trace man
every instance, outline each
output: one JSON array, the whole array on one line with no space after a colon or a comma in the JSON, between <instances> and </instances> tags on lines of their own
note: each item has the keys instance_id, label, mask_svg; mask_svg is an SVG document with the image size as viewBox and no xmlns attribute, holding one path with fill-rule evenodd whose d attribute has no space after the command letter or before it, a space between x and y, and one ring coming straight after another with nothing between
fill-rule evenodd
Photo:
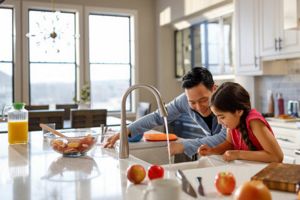
<instances>
[{"instance_id":1,"label":"man","mask_svg":"<svg viewBox=\"0 0 300 200\"><path fill-rule=\"evenodd\" d=\"M183 115L190 117L199 127L198 132L198 138L192 139L186 139L179 142L172 142L170 146L171 153L172 155L184 153L188 156L191 157L197 153L198 147L202 144L206 144L212 147L217 145L225 140L226 136L226 129L219 125L216 118L211 111L209 107L209 101L210 97L216 88L211 73L206 68L200 67L195 67L182 78L182 86L184 89L184 93L175 98L175 99L166 105L168 112L168 122L169 124ZM164 123L162 118L158 111L153 112L134 122L128 126L129 141L139 141L142 137L144 132ZM112 147L119 138L119 134L110 137L104 147Z\"/></svg>"}]
</instances>

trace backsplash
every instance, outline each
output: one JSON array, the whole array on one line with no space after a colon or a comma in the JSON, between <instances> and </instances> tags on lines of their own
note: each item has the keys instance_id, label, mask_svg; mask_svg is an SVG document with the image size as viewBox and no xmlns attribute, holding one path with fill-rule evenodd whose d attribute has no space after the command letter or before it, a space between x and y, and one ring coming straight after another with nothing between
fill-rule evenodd
<instances>
[{"instance_id":1,"label":"backsplash","mask_svg":"<svg viewBox=\"0 0 300 200\"><path fill-rule=\"evenodd\" d=\"M255 77L256 99L256 109L263 113L267 113L268 104L268 100L267 91L272 89L274 99L275 107L275 114L279 113L278 112L277 107L276 94L279 92L283 94L285 109L285 113L287 113L287 102L290 100L300 100L300 59L295 59L291 60L288 60L288 74L281 76L261 76Z\"/></svg>"}]
</instances>

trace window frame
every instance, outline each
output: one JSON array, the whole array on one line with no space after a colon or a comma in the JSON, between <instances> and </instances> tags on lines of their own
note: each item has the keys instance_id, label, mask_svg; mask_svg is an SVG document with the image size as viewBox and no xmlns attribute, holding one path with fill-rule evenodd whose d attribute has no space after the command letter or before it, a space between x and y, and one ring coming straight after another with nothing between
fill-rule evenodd
<instances>
[{"instance_id":1,"label":"window frame","mask_svg":"<svg viewBox=\"0 0 300 200\"><path fill-rule=\"evenodd\" d=\"M12 31L13 35L12 52L12 100L13 102L22 100L21 87L22 83L19 81L21 77L21 47L20 43L22 34L20 30L21 24L20 19L21 21L21 16L20 1L14 0L7 0L0 5L1 8L5 8L12 9L13 30Z\"/></svg>"},{"instance_id":2,"label":"window frame","mask_svg":"<svg viewBox=\"0 0 300 200\"><path fill-rule=\"evenodd\" d=\"M134 85L136 81L137 74L137 70L136 63L138 63L138 59L137 28L137 20L138 18L137 11L133 10L123 9L118 9L99 7L92 7L86 6L84 10L85 11L84 20L84 24L86 25L84 30L85 34L85 41L89 41L89 15L92 14L101 15L122 16L126 16L130 17L130 44L130 53L129 64L131 69L130 82L130 86ZM90 83L90 72L89 49L89 42L85 42L85 65L86 67L82 69L81 74L84 74L84 78L83 80ZM130 109L125 109L131 113L135 112L135 105L138 100L138 95L136 95L136 92L132 92L129 97L130 105ZM113 114L122 112L121 111L108 111Z\"/></svg>"},{"instance_id":3,"label":"window frame","mask_svg":"<svg viewBox=\"0 0 300 200\"><path fill-rule=\"evenodd\" d=\"M28 101L30 106L32 102L31 99L31 92L30 79L31 81L30 73L32 69L31 68L31 64L63 64L69 64L74 65L74 75L75 79L74 86L75 92L74 96L77 96L77 92L76 88L78 80L77 79L77 62L76 62L78 54L77 52L76 43L77 38L74 38L74 47L75 49L74 62L64 61L59 62L55 61L30 61L30 49L29 40L27 37L26 39L28 42L28 81L29 79L28 87L29 97ZM75 35L77 34L76 31L76 25L77 27L76 18L76 12L70 11L66 11L64 10L60 12L63 13L69 13L74 14ZM27 10L29 14L30 11L47 12L52 12L51 9L34 9L30 8ZM71 104L74 102L64 102L64 104L68 103ZM29 24L29 18L28 20L28 26ZM60 104L62 103L57 103Z\"/></svg>"},{"instance_id":4,"label":"window frame","mask_svg":"<svg viewBox=\"0 0 300 200\"><path fill-rule=\"evenodd\" d=\"M231 45L231 53L232 53L230 61L233 61L231 66L227 65L225 67L224 60L224 51L222 50L224 47L222 43L219 51L221 55L220 59L221 59L219 64L220 68L218 72L212 72L215 79L233 79L235 75L235 70L234 72L235 67L234 58L234 36L235 32L234 21L234 7L231 3L230 5L218 8L205 12L201 15L186 19L178 22L174 24L174 38L175 36L174 43L175 46L174 51L174 61L175 65L174 69L175 73L175 77L178 81L184 75L177 73L177 69L184 67L183 59L184 61L184 55L180 62L177 58L181 57L177 55L177 51L176 47L183 45L178 45L176 39L176 34L182 32L186 29L191 30L191 40L190 38L192 48L190 58L191 56L191 68L195 67L195 63L194 50L195 47L193 43L196 40L192 37L194 36L193 30L202 23L214 21L218 21L220 28L220 35L222 39L224 35L223 32L223 20L229 17L231 18L231 40L232 38ZM231 69L227 72L226 69Z\"/></svg>"},{"instance_id":5,"label":"window frame","mask_svg":"<svg viewBox=\"0 0 300 200\"><path fill-rule=\"evenodd\" d=\"M29 2L24 2L22 9L23 14L22 23L23 24L22 35L24 35L23 44L22 42L23 48L23 57L22 64L23 62L22 85L22 90L23 92L22 97L23 101L30 103L30 74L29 51L29 40L25 36L29 31L29 10L53 10L53 6L51 3ZM76 34L83 35L82 21L81 17L83 12L82 6L78 6L69 4L55 4L55 10L59 10L63 12L70 12L75 13L75 25L76 31L75 29ZM75 82L76 86L75 91L75 96L78 91L78 85L80 78L78 74L79 70L83 64L83 48L79 48L83 46L83 42L80 37L75 39L75 46L76 50L75 61Z\"/></svg>"},{"instance_id":6,"label":"window frame","mask_svg":"<svg viewBox=\"0 0 300 200\"><path fill-rule=\"evenodd\" d=\"M12 101L14 101L14 84L15 76L14 78L15 64L15 45L14 38L12 35L12 40L11 45L12 49L11 50L11 55L12 57L11 61L7 60L0 60L0 65L1 63L6 64L11 64L12 80L11 78L12 90L12 94L11 92L12 97ZM12 15L11 16L12 23L12 27L10 27L13 34L14 34L15 20L14 12L14 8L13 7L3 6L0 5L0 9L6 9L10 10Z\"/></svg>"}]
</instances>

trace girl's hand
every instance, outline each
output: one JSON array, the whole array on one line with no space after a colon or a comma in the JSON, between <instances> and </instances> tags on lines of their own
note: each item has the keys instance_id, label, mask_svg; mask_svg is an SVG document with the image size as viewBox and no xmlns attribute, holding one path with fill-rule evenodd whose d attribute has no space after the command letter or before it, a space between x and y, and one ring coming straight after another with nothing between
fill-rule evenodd
<instances>
[{"instance_id":1,"label":"girl's hand","mask_svg":"<svg viewBox=\"0 0 300 200\"><path fill-rule=\"evenodd\" d=\"M211 155L212 153L212 148L205 144L203 145L201 145L198 149L198 154L202 156Z\"/></svg>"},{"instance_id":2,"label":"girl's hand","mask_svg":"<svg viewBox=\"0 0 300 200\"><path fill-rule=\"evenodd\" d=\"M239 156L238 157L239 151L235 150L227 150L223 155L223 159L226 161L230 161L237 160Z\"/></svg>"}]
</instances>

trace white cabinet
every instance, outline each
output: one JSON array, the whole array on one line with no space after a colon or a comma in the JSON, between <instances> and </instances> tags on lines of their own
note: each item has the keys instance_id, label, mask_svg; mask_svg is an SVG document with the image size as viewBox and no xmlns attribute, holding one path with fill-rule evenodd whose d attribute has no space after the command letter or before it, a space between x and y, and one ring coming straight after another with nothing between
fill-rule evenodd
<instances>
[{"instance_id":1,"label":"white cabinet","mask_svg":"<svg viewBox=\"0 0 300 200\"><path fill-rule=\"evenodd\" d=\"M283 0L260 0L258 7L259 12L260 48L260 53L261 57L265 60L280 59L294 57L299 55L300 51L300 32L298 29L292 30L284 30Z\"/></svg>"},{"instance_id":2,"label":"white cabinet","mask_svg":"<svg viewBox=\"0 0 300 200\"><path fill-rule=\"evenodd\" d=\"M259 46L258 33L259 35L258 28L258 22L257 15L258 17L257 8L257 0L239 0L235 2L235 9L236 31L236 74L248 74L252 75L254 73L261 71L259 55Z\"/></svg>"},{"instance_id":3,"label":"white cabinet","mask_svg":"<svg viewBox=\"0 0 300 200\"><path fill-rule=\"evenodd\" d=\"M282 150L284 155L284 159L283 162L286 163L296 163L296 157L295 150L299 148L300 140L300 129L294 128L279 127L281 126L277 124L275 124L275 125L270 122L269 122L271 126L275 136Z\"/></svg>"},{"instance_id":4,"label":"white cabinet","mask_svg":"<svg viewBox=\"0 0 300 200\"><path fill-rule=\"evenodd\" d=\"M236 75L282 75L287 73L286 63L282 60L279 62L266 62L266 60L272 60L271 58L275 59L275 55L277 60L279 55L287 58L287 55L292 56L297 56L293 53L298 52L300 57L300 47L298 38L299 31L283 31L282 22L279 22L278 12L272 11L278 9L278 4L283 2L281 0L237 0L235 3L235 8L236 52ZM280 25L280 35L284 35L279 37L279 23ZM275 48L275 39L276 41L276 51Z\"/></svg>"}]
</instances>

